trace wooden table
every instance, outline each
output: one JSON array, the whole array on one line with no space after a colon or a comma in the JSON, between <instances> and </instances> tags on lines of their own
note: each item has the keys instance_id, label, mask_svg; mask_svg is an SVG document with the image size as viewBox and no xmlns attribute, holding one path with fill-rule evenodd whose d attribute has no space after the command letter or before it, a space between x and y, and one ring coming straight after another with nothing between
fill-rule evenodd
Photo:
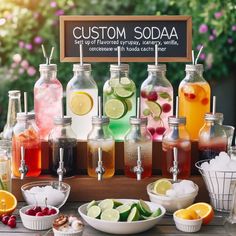
<instances>
[{"instance_id":1,"label":"wooden table","mask_svg":"<svg viewBox=\"0 0 236 236\"><path fill-rule=\"evenodd\" d=\"M220 235L222 236L227 235L223 225L224 221L226 215L221 213L216 213L214 220L208 225L202 227L198 233L190 234L184 233L176 229L172 216L166 216L162 219L158 225L150 230L136 236L150 236L163 235L167 236L180 235L184 235L188 236L192 235L199 236ZM11 229L7 226L0 223L0 236L7 236L11 235L16 236L29 236L27 235L40 236L46 235L50 236L54 234L50 231L47 235L47 231L32 231L24 228L19 216L18 217L17 222L17 226L15 229ZM78 215L78 206L82 204L78 202L68 202L61 210L62 213L69 214ZM84 231L83 236L109 236L112 234L106 234L102 232L97 231L88 225L86 225ZM26 203L20 202L18 205L18 209L22 207ZM18 214L18 210L14 213Z\"/></svg>"}]
</instances>

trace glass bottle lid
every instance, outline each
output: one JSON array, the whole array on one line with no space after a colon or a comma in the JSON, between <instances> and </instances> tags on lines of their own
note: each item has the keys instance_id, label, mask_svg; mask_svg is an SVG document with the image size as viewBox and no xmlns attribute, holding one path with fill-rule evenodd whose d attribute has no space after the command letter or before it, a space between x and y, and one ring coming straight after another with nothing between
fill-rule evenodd
<instances>
[{"instance_id":1,"label":"glass bottle lid","mask_svg":"<svg viewBox=\"0 0 236 236\"><path fill-rule=\"evenodd\" d=\"M186 123L186 117L181 117L169 116L168 119L168 124L171 125L177 125L181 124L185 125Z\"/></svg>"},{"instance_id":2,"label":"glass bottle lid","mask_svg":"<svg viewBox=\"0 0 236 236\"><path fill-rule=\"evenodd\" d=\"M141 117L139 118L135 116L131 116L129 120L131 125L147 125L148 119L147 121L147 117Z\"/></svg>"},{"instance_id":3,"label":"glass bottle lid","mask_svg":"<svg viewBox=\"0 0 236 236\"><path fill-rule=\"evenodd\" d=\"M203 65L204 64L193 64L195 65L191 64L186 64L185 71L203 71L204 70Z\"/></svg>"},{"instance_id":4,"label":"glass bottle lid","mask_svg":"<svg viewBox=\"0 0 236 236\"><path fill-rule=\"evenodd\" d=\"M73 69L74 73L76 71L91 71L91 64L82 64L82 65L78 63L79 64L73 64Z\"/></svg>"},{"instance_id":5,"label":"glass bottle lid","mask_svg":"<svg viewBox=\"0 0 236 236\"><path fill-rule=\"evenodd\" d=\"M57 69L57 65L55 64L48 64L50 65L46 64L40 64L39 69L39 71L56 71Z\"/></svg>"},{"instance_id":6,"label":"glass bottle lid","mask_svg":"<svg viewBox=\"0 0 236 236\"><path fill-rule=\"evenodd\" d=\"M101 117L97 116L93 116L92 119L92 124L95 125L99 125L100 123L100 125L104 124L108 124L110 120L107 116L103 116Z\"/></svg>"},{"instance_id":7,"label":"glass bottle lid","mask_svg":"<svg viewBox=\"0 0 236 236\"><path fill-rule=\"evenodd\" d=\"M30 113L20 112L21 113L17 113L17 120L30 120L35 119L35 113L31 112Z\"/></svg>"},{"instance_id":8,"label":"glass bottle lid","mask_svg":"<svg viewBox=\"0 0 236 236\"><path fill-rule=\"evenodd\" d=\"M148 65L148 71L149 71L158 72L156 71L165 72L166 70L166 64L159 64L157 65Z\"/></svg>"},{"instance_id":9,"label":"glass bottle lid","mask_svg":"<svg viewBox=\"0 0 236 236\"><path fill-rule=\"evenodd\" d=\"M129 69L129 64L119 64L121 65L115 64L111 64L110 67L110 71L128 71Z\"/></svg>"},{"instance_id":10,"label":"glass bottle lid","mask_svg":"<svg viewBox=\"0 0 236 236\"><path fill-rule=\"evenodd\" d=\"M54 124L57 125L62 125L71 124L72 122L72 118L70 116L66 116L60 117L62 116L58 116L54 118Z\"/></svg>"},{"instance_id":11,"label":"glass bottle lid","mask_svg":"<svg viewBox=\"0 0 236 236\"><path fill-rule=\"evenodd\" d=\"M214 113L216 114L210 113L206 113L204 117L206 121L216 121L223 120L224 116L223 113Z\"/></svg>"},{"instance_id":12,"label":"glass bottle lid","mask_svg":"<svg viewBox=\"0 0 236 236\"><path fill-rule=\"evenodd\" d=\"M17 96L21 93L20 92L19 90L11 90L9 91L8 92L8 96Z\"/></svg>"}]
</instances>

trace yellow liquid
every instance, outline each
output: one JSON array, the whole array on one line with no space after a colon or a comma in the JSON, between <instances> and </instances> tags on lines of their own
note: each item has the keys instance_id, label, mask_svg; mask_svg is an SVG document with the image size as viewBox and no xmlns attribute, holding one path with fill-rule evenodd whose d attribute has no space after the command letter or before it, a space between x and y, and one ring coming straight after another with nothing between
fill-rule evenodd
<instances>
[{"instance_id":1,"label":"yellow liquid","mask_svg":"<svg viewBox=\"0 0 236 236\"><path fill-rule=\"evenodd\" d=\"M0 190L5 190L10 192L11 190L11 161L9 160L5 160L0 157Z\"/></svg>"},{"instance_id":2,"label":"yellow liquid","mask_svg":"<svg viewBox=\"0 0 236 236\"><path fill-rule=\"evenodd\" d=\"M88 169L87 169L89 177L93 177L97 178L96 167L97 169L98 163L98 148L101 147L102 149L102 159L103 167L105 170L105 174L104 172L103 178L109 178L113 176L115 172L115 160L114 145L114 141L106 141L102 142L92 141L88 141L87 154L87 163Z\"/></svg>"},{"instance_id":3,"label":"yellow liquid","mask_svg":"<svg viewBox=\"0 0 236 236\"><path fill-rule=\"evenodd\" d=\"M205 113L210 112L210 87L208 83L206 82L201 82L191 83L183 81L182 81L179 87L179 92L178 90L179 98L179 115L181 116L185 116L186 118L186 127L190 135L191 140L198 140L199 135L199 131L202 127L204 124L204 117Z\"/></svg>"}]
</instances>

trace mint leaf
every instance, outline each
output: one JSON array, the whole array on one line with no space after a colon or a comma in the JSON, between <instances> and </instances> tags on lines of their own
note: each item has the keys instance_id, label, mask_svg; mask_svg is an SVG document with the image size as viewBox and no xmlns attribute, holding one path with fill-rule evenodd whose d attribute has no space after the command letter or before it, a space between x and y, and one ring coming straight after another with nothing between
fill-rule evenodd
<instances>
[{"instance_id":1,"label":"mint leaf","mask_svg":"<svg viewBox=\"0 0 236 236\"><path fill-rule=\"evenodd\" d=\"M171 97L167 92L163 92L159 94L160 97L164 99L169 99L167 100L171 101Z\"/></svg>"}]
</instances>

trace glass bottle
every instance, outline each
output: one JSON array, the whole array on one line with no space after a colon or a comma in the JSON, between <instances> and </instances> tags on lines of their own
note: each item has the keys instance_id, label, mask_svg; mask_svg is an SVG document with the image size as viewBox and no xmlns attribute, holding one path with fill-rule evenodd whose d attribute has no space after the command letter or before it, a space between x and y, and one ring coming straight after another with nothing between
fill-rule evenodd
<instances>
[{"instance_id":1,"label":"glass bottle","mask_svg":"<svg viewBox=\"0 0 236 236\"><path fill-rule=\"evenodd\" d=\"M60 82L57 78L57 64L51 64L49 65L45 64L40 64L39 70L40 72L40 77L37 81L34 86L34 109L35 113L36 123L39 129L40 134L40 138L47 142L49 133L53 129L54 125L53 119L57 116L60 116L62 112L62 108L61 103L63 95L63 90L62 86Z\"/></svg>"},{"instance_id":2,"label":"glass bottle","mask_svg":"<svg viewBox=\"0 0 236 236\"><path fill-rule=\"evenodd\" d=\"M173 116L168 118L169 128L165 133L163 137L162 144L162 157L161 161L162 165L162 176L172 178L172 171L171 171L173 166L174 158L173 148L176 147L177 149L178 174L178 178L185 179L189 177L191 172L191 145L190 136L186 128L186 117L173 117Z\"/></svg>"},{"instance_id":3,"label":"glass bottle","mask_svg":"<svg viewBox=\"0 0 236 236\"><path fill-rule=\"evenodd\" d=\"M6 125L5 125L3 130L2 137L4 139L11 140L12 138L14 125L16 124L16 119L18 111L19 112L21 112L21 95L19 90L12 90L8 92L9 101L8 106L7 120Z\"/></svg>"},{"instance_id":4,"label":"glass bottle","mask_svg":"<svg viewBox=\"0 0 236 236\"><path fill-rule=\"evenodd\" d=\"M88 175L91 177L97 177L97 173L96 170L98 166L99 157L98 159L99 150L101 150L103 167L105 172L104 172L103 176L104 178L108 178L113 176L115 172L115 144L114 139L111 132L109 128L109 118L104 116L102 117L95 116L93 117L92 118L92 129L90 133L88 134L87 153L87 167Z\"/></svg>"},{"instance_id":5,"label":"glass bottle","mask_svg":"<svg viewBox=\"0 0 236 236\"><path fill-rule=\"evenodd\" d=\"M89 133L92 127L91 121L92 117L97 114L98 106L98 89L96 83L93 78L91 74L91 64L84 64L82 65L78 64L74 64L73 67L74 75L72 79L68 82L66 90L67 114L68 116L72 117L72 128L76 135L79 140L87 140L88 133Z\"/></svg>"},{"instance_id":6,"label":"glass bottle","mask_svg":"<svg viewBox=\"0 0 236 236\"><path fill-rule=\"evenodd\" d=\"M0 190L3 190L11 192L11 165L10 156L8 154L7 150L3 149L0 145Z\"/></svg>"},{"instance_id":7,"label":"glass bottle","mask_svg":"<svg viewBox=\"0 0 236 236\"><path fill-rule=\"evenodd\" d=\"M205 116L205 123L201 129L199 133L199 140L198 144L199 152L199 159L202 160L215 158L221 151L223 151L227 152L227 142L228 142L226 133L223 126L218 123L218 119L217 115L210 113L206 113Z\"/></svg>"},{"instance_id":8,"label":"glass bottle","mask_svg":"<svg viewBox=\"0 0 236 236\"><path fill-rule=\"evenodd\" d=\"M142 83L141 88L141 95L140 93L141 101L141 115L148 118L148 128L152 136L154 141L161 141L164 133L168 126L168 117L173 115L173 88L171 84L166 77L166 64L160 64L158 65L148 65L148 76L146 80Z\"/></svg>"},{"instance_id":9,"label":"glass bottle","mask_svg":"<svg viewBox=\"0 0 236 236\"><path fill-rule=\"evenodd\" d=\"M187 121L186 127L189 132L191 140L197 140L199 135L199 131L204 123L204 117L205 113L210 112L210 97L211 92L210 87L207 81L203 77L203 64L197 64L195 65L186 65L186 75L184 79L180 83L178 91L179 101L179 115L186 117Z\"/></svg>"},{"instance_id":10,"label":"glass bottle","mask_svg":"<svg viewBox=\"0 0 236 236\"><path fill-rule=\"evenodd\" d=\"M125 172L125 176L133 178L137 178L137 174L135 170L136 170L138 162L138 147L140 147L141 161L141 166L143 171L141 175L141 179L142 178L150 177L152 174L152 136L150 132L148 131L147 127L147 123L148 121L146 117L136 118L138 117L130 117L130 128L124 139L124 154Z\"/></svg>"},{"instance_id":11,"label":"glass bottle","mask_svg":"<svg viewBox=\"0 0 236 236\"><path fill-rule=\"evenodd\" d=\"M20 175L19 168L21 164L21 147L23 147L25 152L24 159L26 164L28 168L28 171L26 176L31 177L36 177L40 175L41 171L41 144L39 130L35 122L35 117L34 113L17 113L17 122L13 129L12 150L12 171L14 176L18 177L22 176Z\"/></svg>"},{"instance_id":12,"label":"glass bottle","mask_svg":"<svg viewBox=\"0 0 236 236\"><path fill-rule=\"evenodd\" d=\"M129 65L127 64L123 64L119 65L110 65L110 79L105 82L103 89L103 105L105 114L110 118L110 128L113 134L116 141L123 141L125 135L129 129L129 117L135 115L136 109L136 87L134 82L128 77Z\"/></svg>"},{"instance_id":13,"label":"glass bottle","mask_svg":"<svg viewBox=\"0 0 236 236\"><path fill-rule=\"evenodd\" d=\"M57 170L59 166L60 156L60 148L63 148L63 153L64 153L63 157L64 166L65 170L64 177L69 177L75 175L76 171L77 148L77 140L76 135L73 131L71 127L72 120L71 117L65 116L63 117L57 117L54 119L54 123L55 127L54 128L51 132L49 136L49 152L50 168L53 175L57 175Z\"/></svg>"}]
</instances>

